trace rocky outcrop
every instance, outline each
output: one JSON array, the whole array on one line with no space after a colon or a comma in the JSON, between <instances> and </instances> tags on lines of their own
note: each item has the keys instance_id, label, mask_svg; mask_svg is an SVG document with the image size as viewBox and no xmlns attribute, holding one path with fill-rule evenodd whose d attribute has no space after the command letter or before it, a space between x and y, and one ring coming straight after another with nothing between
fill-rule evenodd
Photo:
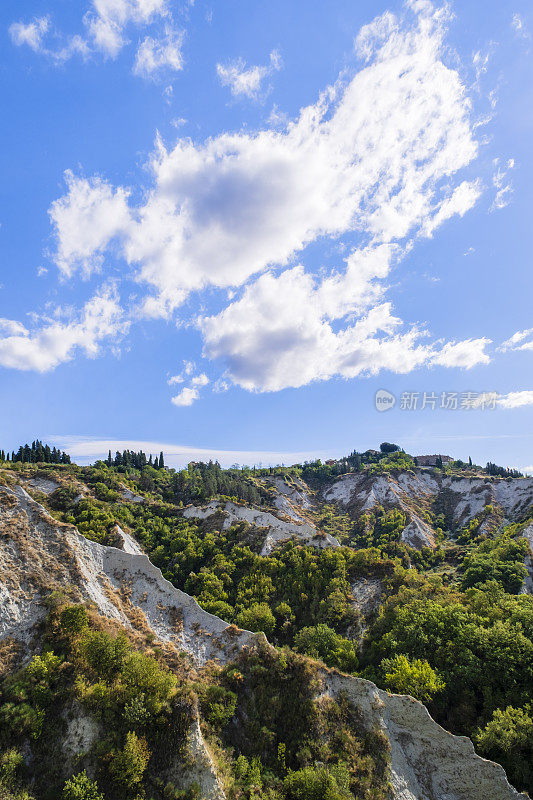
<instances>
[{"instance_id":1,"label":"rocky outcrop","mask_svg":"<svg viewBox=\"0 0 533 800\"><path fill-rule=\"evenodd\" d=\"M55 588L70 592L74 599L93 602L101 614L144 634L151 633L164 642L172 642L200 665L212 658L224 663L233 658L244 647L266 646L264 636L240 630L201 609L194 599L172 586L146 556L99 545L82 537L74 527L57 522L19 486L12 490L0 486L0 640L12 636L31 652L32 636L46 613L41 601ZM368 681L321 669L322 694L335 697L342 693L358 708L368 730L382 730L390 746L393 800L509 800L527 800L509 785L501 767L476 755L469 739L451 735L434 722L423 705L409 697L387 694ZM191 772L200 783L202 800L223 800L224 794L208 749L196 722L191 729L188 740L194 763ZM90 742L95 731L84 721L72 724L70 740L81 749Z\"/></svg>"},{"instance_id":2,"label":"rocky outcrop","mask_svg":"<svg viewBox=\"0 0 533 800\"><path fill-rule=\"evenodd\" d=\"M391 695L379 689L370 682L337 674L330 673L325 676L327 691L332 697L342 694L350 700L361 713L369 728L384 731L390 744L391 778L394 800L493 800L527 800L527 795L519 793L508 783L504 770L501 766L481 758L475 754L472 742L468 738L455 736L447 732L432 719L424 706L413 698L401 695Z\"/></svg>"},{"instance_id":3,"label":"rocky outcrop","mask_svg":"<svg viewBox=\"0 0 533 800\"><path fill-rule=\"evenodd\" d=\"M295 478L290 483L282 477L275 477L270 481L276 490L276 496L274 500L274 505L276 509L294 521L299 522L306 522L306 512L310 511L313 506L308 487L301 479Z\"/></svg>"},{"instance_id":4,"label":"rocky outcrop","mask_svg":"<svg viewBox=\"0 0 533 800\"><path fill-rule=\"evenodd\" d=\"M226 531L233 523L244 521L255 527L264 529L265 535L260 555L267 555L271 553L275 546L291 539L298 539L304 544L319 548L330 547L340 547L340 544L336 538L327 534L321 534L310 522L289 522L280 518L272 513L247 506L242 506L232 502L221 503L214 499L206 507L187 506L183 512L184 517L204 520L222 511L223 517L222 529Z\"/></svg>"},{"instance_id":5,"label":"rocky outcrop","mask_svg":"<svg viewBox=\"0 0 533 800\"><path fill-rule=\"evenodd\" d=\"M72 526L57 522L19 486L14 489L0 488L0 639L11 636L29 645L38 624L47 614L42 602L54 589L71 590L77 600L92 601L100 613L142 633L152 632L162 641L172 642L192 656L196 663L201 664L214 657L221 661L230 660L243 644L253 642L257 635L243 631L202 610L193 598L171 585L145 555L103 546L86 539Z\"/></svg>"},{"instance_id":6,"label":"rocky outcrop","mask_svg":"<svg viewBox=\"0 0 533 800\"><path fill-rule=\"evenodd\" d=\"M395 474L370 475L366 472L346 474L340 477L323 492L325 501L337 503L354 516L379 506L402 509L410 521L400 536L402 540L414 547L436 547L435 533L425 518L425 512L446 507L448 522L454 530L464 526L491 504L499 511L503 520L513 521L522 518L529 512L533 512L533 478L462 477L443 475L420 469Z\"/></svg>"}]
</instances>

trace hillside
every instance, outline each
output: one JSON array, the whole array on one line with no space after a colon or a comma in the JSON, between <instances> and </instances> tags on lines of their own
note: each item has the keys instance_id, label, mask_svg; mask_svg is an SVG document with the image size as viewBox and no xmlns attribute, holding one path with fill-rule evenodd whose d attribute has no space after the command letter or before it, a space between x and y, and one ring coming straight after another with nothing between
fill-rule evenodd
<instances>
[{"instance_id":1,"label":"hillside","mask_svg":"<svg viewBox=\"0 0 533 800\"><path fill-rule=\"evenodd\" d=\"M254 798L292 800L372 798L443 800L519 797L500 767L473 752L500 762L517 790L531 790L533 615L531 544L533 536L533 479L490 476L478 468L434 469L396 463L380 461L339 475L315 465L273 470L221 470L214 465L193 465L179 473L166 469L11 463L0 469L0 654L3 672L0 745L3 782L16 797L25 784L36 799L60 796L66 781L85 770L83 793L64 797L94 797L89 786L95 780L103 798Z\"/></svg>"}]
</instances>

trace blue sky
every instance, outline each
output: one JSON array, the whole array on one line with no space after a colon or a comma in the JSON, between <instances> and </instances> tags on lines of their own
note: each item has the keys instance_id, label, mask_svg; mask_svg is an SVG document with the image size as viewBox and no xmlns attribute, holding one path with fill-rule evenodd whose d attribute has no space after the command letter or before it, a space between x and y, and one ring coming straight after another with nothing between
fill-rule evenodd
<instances>
[{"instance_id":1,"label":"blue sky","mask_svg":"<svg viewBox=\"0 0 533 800\"><path fill-rule=\"evenodd\" d=\"M80 462L127 444L167 452L171 464L213 454L224 463L286 463L302 458L335 456L393 439L413 453L437 452L533 469L532 179L533 175L533 14L526 0L511 3L349 2L176 2L172 0L5 0L0 8L2 123L0 230L0 441L7 450L36 437L67 447ZM374 404L378 389L394 394L395 407L380 414Z\"/></svg>"}]
</instances>

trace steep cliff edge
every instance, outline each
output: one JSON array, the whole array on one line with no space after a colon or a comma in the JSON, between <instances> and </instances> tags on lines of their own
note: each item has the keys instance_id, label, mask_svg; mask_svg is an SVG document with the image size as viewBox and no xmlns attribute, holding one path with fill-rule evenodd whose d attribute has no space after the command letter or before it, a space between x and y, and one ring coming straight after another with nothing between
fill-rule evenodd
<instances>
[{"instance_id":1,"label":"steep cliff edge","mask_svg":"<svg viewBox=\"0 0 533 800\"><path fill-rule=\"evenodd\" d=\"M70 594L73 600L92 602L101 615L144 634L151 633L160 641L171 642L188 654L199 667L211 659L224 663L232 661L243 649L264 646L264 635L243 631L202 610L193 598L172 586L146 556L100 545L86 539L72 526L57 522L19 486L12 489L0 487L0 640L11 639L19 644L27 658L32 652L47 610L42 603L51 592L60 589ZM388 694L367 681L322 669L320 675L322 696L347 696L359 710L368 729L381 729L389 741L392 796L398 800L484 800L488 794L495 800L526 799L510 786L501 767L476 755L470 740L449 734L433 721L423 705L409 697ZM202 798L222 798L223 792L199 730L192 729L190 736L195 743L198 759L203 761Z\"/></svg>"}]
</instances>

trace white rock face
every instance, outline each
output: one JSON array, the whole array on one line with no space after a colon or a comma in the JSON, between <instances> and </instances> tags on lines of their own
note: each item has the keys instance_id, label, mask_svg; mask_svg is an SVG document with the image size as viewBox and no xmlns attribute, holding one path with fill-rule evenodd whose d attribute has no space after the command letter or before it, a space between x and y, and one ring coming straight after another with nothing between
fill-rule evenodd
<instances>
[{"instance_id":1,"label":"white rock face","mask_svg":"<svg viewBox=\"0 0 533 800\"><path fill-rule=\"evenodd\" d=\"M57 482L51 479L47 479L36 477L28 480L27 483L29 487L39 491L47 495L52 494L60 486Z\"/></svg>"},{"instance_id":2,"label":"white rock face","mask_svg":"<svg viewBox=\"0 0 533 800\"><path fill-rule=\"evenodd\" d=\"M293 483L287 483L283 478L277 477L272 479L271 483L276 489L278 493L274 501L274 505L280 512L296 522L305 522L305 511L312 509L312 504L308 490L304 483L299 479L295 478Z\"/></svg>"},{"instance_id":3,"label":"white rock face","mask_svg":"<svg viewBox=\"0 0 533 800\"><path fill-rule=\"evenodd\" d=\"M234 658L243 647L252 647L265 640L263 635L242 631L203 611L194 599L173 587L146 556L102 546L84 539L73 526L62 524L53 519L19 487L14 490L0 487L0 639L11 636L29 644L33 626L47 613L39 602L54 589L76 587L80 600L93 600L101 614L142 632L152 632L161 640L174 642L201 666L211 657L223 663ZM393 796L396 800L528 800L510 786L501 767L477 756L469 739L449 734L432 720L424 706L409 697L388 694L367 681L322 669L324 693L334 697L343 691L361 712L368 729L381 729L390 742ZM188 734L190 748L195 757L195 774L201 785L203 800L224 800L224 794L210 755L196 723ZM92 728L83 722L72 727L69 737L73 744L89 742L93 734Z\"/></svg>"},{"instance_id":4,"label":"white rock face","mask_svg":"<svg viewBox=\"0 0 533 800\"><path fill-rule=\"evenodd\" d=\"M395 800L516 800L527 800L527 795L519 793L508 783L503 767L476 756L471 740L466 737L454 736L435 723L424 706L413 698L401 695L391 695L367 681L329 672L325 677L328 693L334 697L342 692L361 712L369 728L382 730L389 740L390 748L393 796Z\"/></svg>"},{"instance_id":5,"label":"white rock face","mask_svg":"<svg viewBox=\"0 0 533 800\"><path fill-rule=\"evenodd\" d=\"M234 522L244 521L259 528L265 528L265 539L260 555L269 555L276 545L293 538L299 539L304 543L318 548L331 547L340 547L340 544L336 538L329 535L319 535L316 528L307 522L288 522L279 518L272 513L259 510L252 507L241 506L232 502L227 502L221 505L217 500L213 500L204 508L189 506L184 509L183 514L186 518L206 519L214 515L219 509L223 510L225 516L222 526L222 530L227 530Z\"/></svg>"},{"instance_id":6,"label":"white rock face","mask_svg":"<svg viewBox=\"0 0 533 800\"><path fill-rule=\"evenodd\" d=\"M143 552L141 548L134 538L128 533L124 532L118 524L113 528L118 540L117 548L134 555L143 555Z\"/></svg>"},{"instance_id":7,"label":"white rock face","mask_svg":"<svg viewBox=\"0 0 533 800\"><path fill-rule=\"evenodd\" d=\"M144 503L146 499L142 496L133 492L132 490L122 484L121 485L120 493L122 498L128 502L137 503Z\"/></svg>"},{"instance_id":8,"label":"white rock face","mask_svg":"<svg viewBox=\"0 0 533 800\"><path fill-rule=\"evenodd\" d=\"M358 513L371 510L379 504L387 508L398 507L406 513L410 521L400 538L411 546L419 548L423 546L435 547L434 532L418 511L423 507L429 508L438 496L445 493L453 508L453 523L458 528L464 526L489 504L499 507L506 519L513 520L529 511L533 511L533 478L453 478L449 476L434 477L423 470L394 474L370 476L366 473L352 473L339 477L324 494L324 500L354 509Z\"/></svg>"},{"instance_id":9,"label":"white rock face","mask_svg":"<svg viewBox=\"0 0 533 800\"><path fill-rule=\"evenodd\" d=\"M379 578L360 578L351 585L351 592L354 598L354 605L361 611L363 615L367 615L377 610L383 593L383 581Z\"/></svg>"},{"instance_id":10,"label":"white rock face","mask_svg":"<svg viewBox=\"0 0 533 800\"><path fill-rule=\"evenodd\" d=\"M160 640L173 642L201 665L212 657L222 661L230 660L244 643L252 644L258 635L236 629L220 619L202 610L196 600L172 586L146 556L100 545L86 539L72 526L57 522L19 486L13 491L0 487L0 500L5 501L0 506L0 596L3 601L0 610L0 639L10 635L25 642L30 642L34 627L47 613L39 600L56 588L76 586L81 600L92 600L102 615L119 621L125 626L147 631L152 630Z\"/></svg>"}]
</instances>

